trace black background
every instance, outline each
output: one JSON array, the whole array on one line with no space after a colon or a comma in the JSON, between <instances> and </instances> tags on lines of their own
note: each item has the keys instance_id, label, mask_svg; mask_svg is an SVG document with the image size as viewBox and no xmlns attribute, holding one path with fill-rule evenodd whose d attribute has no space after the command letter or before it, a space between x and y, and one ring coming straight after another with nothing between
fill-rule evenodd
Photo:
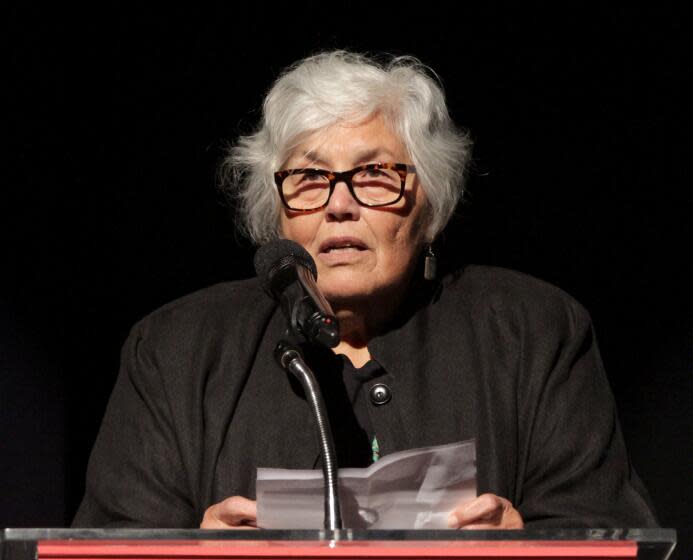
<instances>
[{"instance_id":1,"label":"black background","mask_svg":"<svg viewBox=\"0 0 693 560\"><path fill-rule=\"evenodd\" d=\"M282 67L304 56L331 47L416 55L441 75L454 121L470 130L476 144L467 200L445 235L446 249L457 259L518 269L561 286L591 310L633 463L651 491L662 525L681 529L691 526L693 323L690 298L691 106L687 82L691 76L691 16L683 5L664 5L641 12L637 8L529 7L461 4L454 15L441 5L383 6L337 2L294 7L278 15L271 6L152 10L114 6L91 11L10 9L3 25L10 43L4 78L10 147L2 189L3 244L0 331L0 526L62 526L68 524L81 498L86 461L117 371L119 348L133 322L167 301L213 283L252 275L252 247L234 233L233 214L216 189L216 173L225 142L254 129L263 96Z\"/></svg>"}]
</instances>

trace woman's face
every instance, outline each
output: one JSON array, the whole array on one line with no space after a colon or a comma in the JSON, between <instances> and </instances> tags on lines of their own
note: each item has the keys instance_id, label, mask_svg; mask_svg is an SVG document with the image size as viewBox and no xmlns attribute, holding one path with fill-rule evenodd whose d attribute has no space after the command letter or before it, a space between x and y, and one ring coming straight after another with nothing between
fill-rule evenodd
<instances>
[{"instance_id":1,"label":"woman's face","mask_svg":"<svg viewBox=\"0 0 693 560\"><path fill-rule=\"evenodd\" d=\"M335 305L345 302L386 295L394 290L403 288L425 241L428 208L423 191L414 173L409 173L404 197L394 205L376 208L362 207L351 195L345 183L337 183L327 206L311 213L298 213L284 208L281 218L282 236L297 242L307 249L316 262L318 273L318 286L327 299ZM337 125L308 137L290 156L282 168L286 169L315 167L335 171L345 171L367 163L412 163L404 147L379 116L374 116L359 123Z\"/></svg>"}]
</instances>

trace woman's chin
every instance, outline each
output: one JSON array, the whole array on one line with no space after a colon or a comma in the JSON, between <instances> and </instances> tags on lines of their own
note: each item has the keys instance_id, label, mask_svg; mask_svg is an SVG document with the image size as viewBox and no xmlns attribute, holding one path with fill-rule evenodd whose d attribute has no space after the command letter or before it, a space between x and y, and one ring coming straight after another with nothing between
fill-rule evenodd
<instances>
[{"instance_id":1,"label":"woman's chin","mask_svg":"<svg viewBox=\"0 0 693 560\"><path fill-rule=\"evenodd\" d=\"M355 304L367 300L372 293L372 288L365 286L359 286L352 283L343 283L336 279L331 282L327 280L319 286L321 291L327 300L335 307L339 307L348 306L350 302Z\"/></svg>"},{"instance_id":2,"label":"woman's chin","mask_svg":"<svg viewBox=\"0 0 693 560\"><path fill-rule=\"evenodd\" d=\"M368 294L364 292L351 289L342 291L338 290L330 291L324 294L326 298L331 304L334 307L342 307L349 306L350 303L358 303L368 299Z\"/></svg>"},{"instance_id":3,"label":"woman's chin","mask_svg":"<svg viewBox=\"0 0 693 560\"><path fill-rule=\"evenodd\" d=\"M374 273L368 268L355 266L323 267L318 266L318 286L325 297L329 300L333 298L340 299L344 299L355 298L360 299L373 291L373 287Z\"/></svg>"}]
</instances>

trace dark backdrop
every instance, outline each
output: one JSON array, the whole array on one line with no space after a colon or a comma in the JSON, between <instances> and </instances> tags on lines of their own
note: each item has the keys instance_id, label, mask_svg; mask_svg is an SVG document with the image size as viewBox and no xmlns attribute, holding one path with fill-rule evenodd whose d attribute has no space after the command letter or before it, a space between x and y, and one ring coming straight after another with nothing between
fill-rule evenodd
<instances>
[{"instance_id":1,"label":"dark backdrop","mask_svg":"<svg viewBox=\"0 0 693 560\"><path fill-rule=\"evenodd\" d=\"M446 247L458 259L515 268L557 284L580 300L592 313L633 462L650 489L663 526L691 527L691 413L693 354L690 285L691 111L686 83L691 73L689 10L671 5L641 12L634 8L528 8L462 5L458 16L419 5L419 11L338 3L305 5L281 16L268 8L144 11L117 7L86 11L13 9L4 23L10 44L5 80L11 147L2 194L4 239L0 329L0 485L0 526L59 526L68 524L81 498L86 461L117 371L119 348L134 321L169 300L213 283L252 275L252 248L234 234L233 215L215 189L215 175L225 142L254 128L263 94L284 65L318 50L335 47L416 55L441 75L454 119L473 133L475 148L468 198L446 235Z\"/></svg>"}]
</instances>

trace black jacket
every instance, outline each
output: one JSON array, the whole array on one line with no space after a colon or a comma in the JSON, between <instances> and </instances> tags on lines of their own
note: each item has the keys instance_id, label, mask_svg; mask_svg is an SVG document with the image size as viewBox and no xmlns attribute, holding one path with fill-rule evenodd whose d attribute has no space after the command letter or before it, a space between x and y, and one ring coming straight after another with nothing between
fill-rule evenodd
<instances>
[{"instance_id":1,"label":"black jacket","mask_svg":"<svg viewBox=\"0 0 693 560\"><path fill-rule=\"evenodd\" d=\"M369 351L385 371L376 381L390 386L393 398L386 405L369 407L370 420L382 453L477 438L478 493L489 492L511 499L529 527L644 527L656 525L642 485L629 464L612 397L587 312L563 291L519 273L486 267L469 266L431 288L417 290L386 332L369 343ZM255 467L315 468L319 462L318 444L310 412L300 390L275 363L272 352L286 325L280 312L260 288L257 279L218 285L166 305L135 325L123 349L121 369L88 468L86 494L72 526L198 527L206 507L232 495L255 496Z\"/></svg>"}]
</instances>

